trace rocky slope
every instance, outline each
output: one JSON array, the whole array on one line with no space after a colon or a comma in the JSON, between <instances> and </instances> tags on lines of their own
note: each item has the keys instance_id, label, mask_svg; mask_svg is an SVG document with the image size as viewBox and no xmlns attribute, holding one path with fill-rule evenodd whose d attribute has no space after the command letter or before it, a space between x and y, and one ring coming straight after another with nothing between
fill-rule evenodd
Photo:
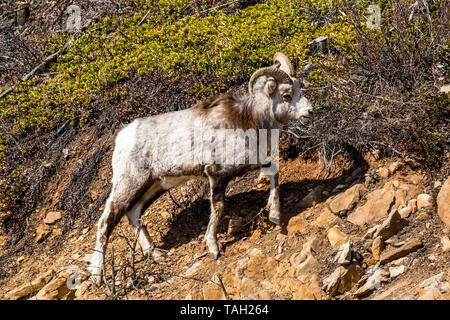
<instances>
[{"instance_id":1,"label":"rocky slope","mask_svg":"<svg viewBox=\"0 0 450 320\"><path fill-rule=\"evenodd\" d=\"M4 247L0 250L2 275L0 285L0 297L4 299L304 299L450 299L450 212L449 205L450 179L446 173L432 179L416 168L412 160L377 160L367 155L365 166L341 172L336 168L331 178L319 179L318 163L299 158L281 162L281 185L282 211L286 218L282 227L275 227L267 220L264 208L269 186L266 180L258 180L256 171L232 181L227 191L227 215L223 220L219 239L225 246L225 254L216 261L210 258L202 242L209 206L204 186L191 182L164 195L150 207L143 218L160 254L155 258L144 258L138 247L134 250L132 233L125 218L114 233L108 253L107 266L107 286L96 287L92 285L85 270L92 251L96 229L94 223L84 224L78 220L72 231L61 235L62 213L51 209L51 202L38 210L27 226L29 248L18 250ZM109 178L107 156L98 177L89 189L95 198ZM58 188L49 183L48 190L56 190L53 201L58 198Z\"/></svg>"}]
</instances>

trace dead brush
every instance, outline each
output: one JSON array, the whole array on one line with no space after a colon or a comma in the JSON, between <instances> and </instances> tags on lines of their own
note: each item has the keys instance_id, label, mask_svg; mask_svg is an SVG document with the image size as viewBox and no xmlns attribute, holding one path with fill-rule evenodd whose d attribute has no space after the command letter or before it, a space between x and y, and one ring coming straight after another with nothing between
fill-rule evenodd
<instances>
[{"instance_id":1,"label":"dead brush","mask_svg":"<svg viewBox=\"0 0 450 320\"><path fill-rule=\"evenodd\" d=\"M344 153L346 144L362 152L378 149L386 156L411 156L428 168L440 167L443 163L445 150L449 150L449 103L448 96L439 96L439 87L448 82L448 71L450 54L448 46L448 33L449 1L428 1L429 6L425 9L419 0L412 16L412 8L405 2L389 1L384 4L382 13L381 30L369 29L365 26L365 17L360 7L350 2L339 3L339 10L344 13L355 32L355 41L347 41L348 48L345 52L341 51L330 42L329 52L324 59L313 67L320 70L326 75L321 87L304 90L316 103L315 120L305 126L291 125L287 127L286 132L300 140L304 147L302 153L319 152L324 166L330 170L334 156Z\"/></svg>"}]
</instances>

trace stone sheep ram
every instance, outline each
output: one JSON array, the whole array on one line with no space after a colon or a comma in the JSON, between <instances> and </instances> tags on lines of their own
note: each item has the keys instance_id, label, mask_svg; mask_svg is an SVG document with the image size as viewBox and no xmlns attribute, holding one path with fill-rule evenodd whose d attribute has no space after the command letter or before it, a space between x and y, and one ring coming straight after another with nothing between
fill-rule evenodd
<instances>
[{"instance_id":1,"label":"stone sheep ram","mask_svg":"<svg viewBox=\"0 0 450 320\"><path fill-rule=\"evenodd\" d=\"M248 94L232 92L212 97L190 108L135 120L120 131L115 140L115 148L112 158L112 190L106 202L104 211L98 222L96 245L89 268L93 281L99 283L103 269L103 261L108 239L116 225L126 213L130 223L135 229L140 244L145 254L153 253L148 230L141 224L141 216L152 203L167 190L193 178L203 179L209 181L210 191L211 213L204 240L211 256L216 260L222 251L221 246L216 237L217 227L224 210L225 191L228 183L233 177L258 168L269 166L273 169L272 158L267 158L262 150L257 158L255 148L248 148L252 139L259 133L257 140L261 143L267 142L267 131L272 134L271 146L278 144L278 131L287 120L307 121L311 116L313 109L309 101L303 94L298 81L294 76L294 70L289 59L283 53L276 53L273 59L274 65L259 69L252 75L248 85ZM270 221L280 224L277 166L269 173L271 185L268 203ZM231 161L217 161L217 159L229 158L230 148L218 144L220 133L225 133L227 144L230 136L244 138L245 144L240 148L235 148Z\"/></svg>"}]
</instances>

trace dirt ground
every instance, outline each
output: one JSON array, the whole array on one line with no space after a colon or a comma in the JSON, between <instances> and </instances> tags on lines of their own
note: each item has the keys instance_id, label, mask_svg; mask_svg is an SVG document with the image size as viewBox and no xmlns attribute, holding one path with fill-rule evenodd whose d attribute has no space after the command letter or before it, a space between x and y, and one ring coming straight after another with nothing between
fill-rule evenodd
<instances>
[{"instance_id":1,"label":"dirt ground","mask_svg":"<svg viewBox=\"0 0 450 320\"><path fill-rule=\"evenodd\" d=\"M280 167L281 203L284 222L279 228L268 221L265 206L268 196L269 184L266 179L258 182L259 172L250 172L233 180L228 186L225 214L220 225L218 239L225 247L225 254L215 261L210 257L202 241L209 216L208 188L206 184L194 181L165 193L146 211L143 220L160 254L159 258L144 257L138 245L132 250L134 239L132 230L124 217L112 235L108 249L106 262L109 293L105 285L98 287L90 283L86 270L94 244L96 228L95 222L101 213L101 206L95 217L78 216L69 232L63 232L63 218L50 226L51 232L43 242L35 243L35 232L47 213L53 210L81 154L86 157L87 149L75 144L72 149L74 156L65 163L65 169L46 184L48 198L29 219L25 235L14 247L0 249L0 297L6 297L9 292L32 281L47 270L53 270L57 275L72 269L79 273L83 289L56 298L61 299L211 299L219 298L240 299L354 299L354 289L343 294L329 295L321 287L321 281L333 271L335 250L326 238L332 224L345 234L353 242L354 250L363 254L362 268L368 269L372 258L360 240L370 226L357 226L347 221L345 216L323 214L331 199L356 183L364 183L368 190L380 189L387 181L376 176L377 169L389 165L388 160L375 160L371 158L361 167L353 169L344 161L337 161L330 175L326 176L316 159L306 160L300 157L281 161ZM390 239L390 243L399 243L414 238L422 241L424 247L408 255L407 270L394 279L383 282L383 286L363 299L399 299L425 279L449 270L450 264L449 253L441 250L441 240L449 231L437 216L434 207L428 219L420 220L415 217L408 218L408 225ZM432 179L406 165L387 180L409 183L412 187L410 197L426 191L436 197ZM97 175L87 191L94 202L108 190L111 175L109 167L111 152L102 161ZM313 273L308 269L303 275L296 270L294 261L312 239L318 239L313 251ZM304 198L318 186L321 193L305 206ZM228 228L238 220L238 228ZM21 298L32 298L35 292ZM112 281L112 273L116 274L114 285ZM357 205L364 206L364 198ZM104 141L100 140L95 143L100 146Z\"/></svg>"}]
</instances>

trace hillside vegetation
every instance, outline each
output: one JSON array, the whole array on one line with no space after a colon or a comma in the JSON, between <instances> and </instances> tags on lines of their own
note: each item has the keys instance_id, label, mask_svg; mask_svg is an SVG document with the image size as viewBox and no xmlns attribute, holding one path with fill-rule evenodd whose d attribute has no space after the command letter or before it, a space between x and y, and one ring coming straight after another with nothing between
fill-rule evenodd
<instances>
[{"instance_id":1,"label":"hillside vegetation","mask_svg":"<svg viewBox=\"0 0 450 320\"><path fill-rule=\"evenodd\" d=\"M3 0L0 5L0 299L401 299L450 299L450 266L449 33L450 0L397 1L333 0L130 0L108 1L76 0ZM121 220L112 235L105 257L105 276L100 286L93 285L86 270L93 253L98 222L111 188L111 159L118 130L136 118L188 108L206 98L232 90L246 91L248 79L259 68L269 66L275 52L283 52L291 59L305 94L315 107L314 116L307 125L293 121L284 126L280 146L280 196L281 226L269 222L266 205L270 192L269 179L259 179L256 170L233 179L226 189L225 213L218 226L218 238L225 251L217 260L210 258L203 242L211 210L206 183L192 180L161 195L141 217L156 249L153 256L145 257L126 218Z\"/></svg>"},{"instance_id":2,"label":"hillside vegetation","mask_svg":"<svg viewBox=\"0 0 450 320\"><path fill-rule=\"evenodd\" d=\"M284 137L290 144L288 154L317 153L327 162L350 149L359 151L380 150L387 155L411 156L432 172L442 167L448 147L449 96L438 89L448 81L449 43L448 33L449 1L430 1L429 7L418 6L411 16L411 6L414 1L377 1L381 14L380 30L367 27L369 1L340 1L320 0L298 1L196 1L178 0L142 1L120 1L121 10L99 9L89 20L84 18L82 30L55 32L41 39L36 59L25 62L29 71L51 54L61 50L56 58L42 65L35 75L24 81L19 81L25 72L14 79L5 77L0 92L14 88L0 100L0 232L9 235L12 244L19 240L26 219L42 199L41 186L55 171L59 162L63 161L65 147L90 128L95 128L94 140L139 116L186 108L207 97L231 89L240 89L257 68L269 65L274 52L283 51L293 62L305 87L305 91L316 108L315 121L307 127L290 124ZM88 202L82 196L90 175L95 174L100 160L110 148L110 144L101 147L74 172L59 204L60 208L70 213L70 219L76 219ZM322 47L311 41L323 36L328 37ZM0 13L7 15L9 9L5 4ZM40 5L31 0L32 9ZM31 17L40 13L32 10Z\"/></svg>"}]
</instances>

